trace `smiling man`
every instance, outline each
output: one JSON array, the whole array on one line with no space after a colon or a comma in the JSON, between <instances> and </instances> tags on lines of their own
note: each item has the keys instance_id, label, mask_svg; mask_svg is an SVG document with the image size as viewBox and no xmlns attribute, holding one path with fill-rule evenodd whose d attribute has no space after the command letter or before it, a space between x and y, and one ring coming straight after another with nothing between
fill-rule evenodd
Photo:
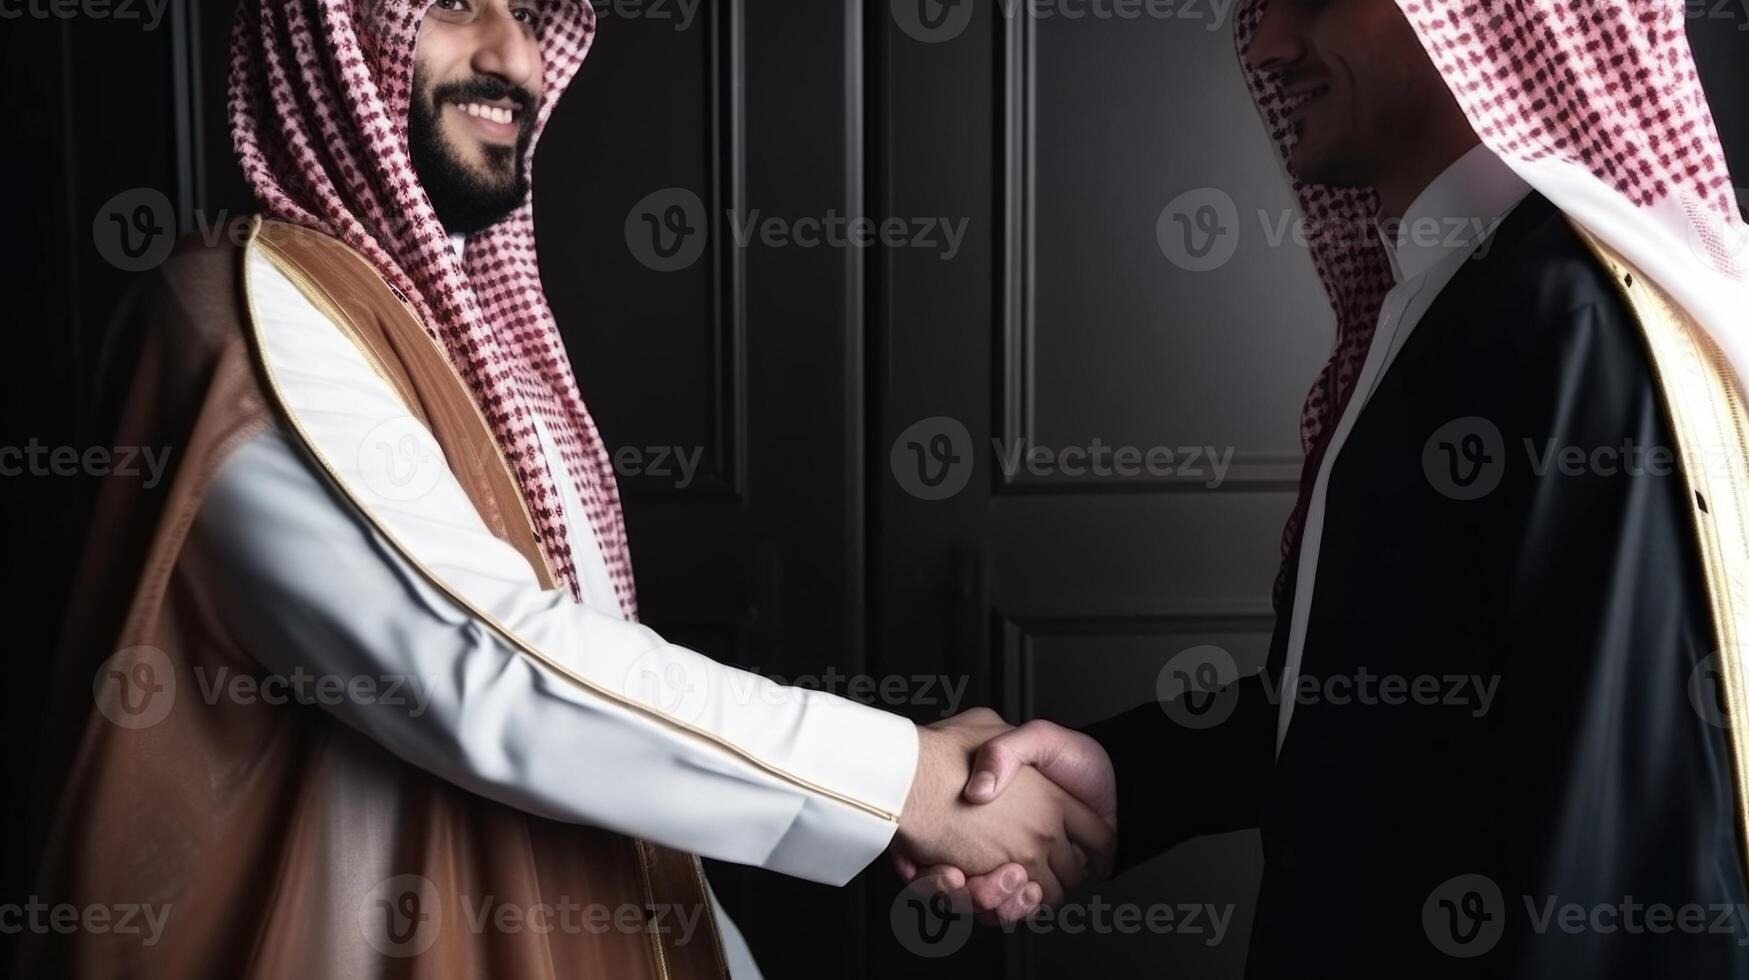
<instances>
[{"instance_id":1,"label":"smiling man","mask_svg":"<svg viewBox=\"0 0 1749 980\"><path fill-rule=\"evenodd\" d=\"M20 976L757 978L751 951L711 896L697 854L842 885L885 849L982 870L1016 860L1055 897L1082 877L1083 854L1107 852L1110 830L1081 803L1034 773L991 808L960 802L972 746L1007 727L983 711L925 729L868 706L729 669L642 628L614 475L541 290L533 229L530 169L539 132L594 36L591 8L571 0L245 0L234 32L230 103L236 155L264 211L231 242L204 246L193 237L129 298L119 323L118 444L171 447L172 471L163 487L120 478L105 484L60 656L63 723L44 742L65 754L36 896L88 925L27 935ZM89 924L144 907L151 935Z\"/></svg>"},{"instance_id":2,"label":"smiling man","mask_svg":"<svg viewBox=\"0 0 1749 980\"><path fill-rule=\"evenodd\" d=\"M470 26L478 22L469 0L436 0L421 29L413 81L414 95L410 109L409 142L413 165L440 221L451 234L466 235L485 230L515 210L529 196L529 152L536 130L536 113L544 88L538 44L482 45L481 30L521 28ZM511 5L511 24L532 26L539 14L534 0L519 0Z\"/></svg>"},{"instance_id":3,"label":"smiling man","mask_svg":"<svg viewBox=\"0 0 1749 980\"><path fill-rule=\"evenodd\" d=\"M1120 867L1131 867L1194 835L1261 827L1265 867L1248 969L1250 976L1749 977L1745 668L1749 655L1749 425L1741 379L1749 365L1749 240L1691 57L1680 2L1250 0L1237 23L1242 66L1312 232L1310 253L1333 306L1336 348L1306 401L1300 429L1307 462L1285 536L1267 670L1241 678L1231 657L1168 663L1169 676L1214 679L1077 733L1035 721L986 745L967 798L992 800L1026 763L1038 767L1118 826ZM1010 920L1038 904L1021 873L1004 870L968 882L980 910ZM1616 466L1622 446L1657 447L1664 465Z\"/></svg>"}]
</instances>

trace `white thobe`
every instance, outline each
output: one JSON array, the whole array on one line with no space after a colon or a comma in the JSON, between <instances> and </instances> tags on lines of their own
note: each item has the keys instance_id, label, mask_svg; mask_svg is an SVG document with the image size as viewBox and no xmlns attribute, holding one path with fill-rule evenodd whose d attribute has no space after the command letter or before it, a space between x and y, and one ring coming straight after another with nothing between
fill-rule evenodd
<instances>
[{"instance_id":1,"label":"white thobe","mask_svg":"<svg viewBox=\"0 0 1749 980\"><path fill-rule=\"evenodd\" d=\"M187 547L220 572L217 602L240 639L265 668L284 674L417 678L430 702L417 714L405 706L344 699L328 709L397 755L470 791L547 818L602 827L676 849L832 884L847 882L888 846L915 770L918 737L907 719L823 692L781 686L671 644L623 616L593 530L551 435L536 422L545 457L561 496L585 601L540 586L526 558L487 529L432 438L354 344L257 251L247 261L246 281L273 381L322 463L282 421L237 448L220 468L196 518ZM717 905L716 915L735 980L760 975L740 933ZM506 631L589 682L576 684L505 641ZM350 501L324 479L321 464L349 491ZM415 563L449 587L438 589L415 568Z\"/></svg>"}]
</instances>

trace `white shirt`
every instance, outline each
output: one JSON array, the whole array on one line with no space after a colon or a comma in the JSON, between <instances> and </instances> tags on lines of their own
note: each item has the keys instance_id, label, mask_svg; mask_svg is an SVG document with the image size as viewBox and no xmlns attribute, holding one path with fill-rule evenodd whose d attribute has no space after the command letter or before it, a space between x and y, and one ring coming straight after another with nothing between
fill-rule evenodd
<instances>
[{"instance_id":1,"label":"white shirt","mask_svg":"<svg viewBox=\"0 0 1749 980\"><path fill-rule=\"evenodd\" d=\"M410 678L422 685L426 708L344 698L326 708L401 758L470 791L543 817L601 827L676 849L831 884L844 884L885 849L916 770L917 737L911 721L819 690L785 687L676 646L623 616L588 519L548 433L537 428L565 508L585 603L560 590L542 590L526 558L487 529L432 438L360 351L258 248L246 260L247 290L268 376L288 416L232 452L215 475L189 535L191 558L215 570L221 594L210 599L250 654L267 670L354 678ZM744 941L718 906L718 921L735 980L759 976Z\"/></svg>"},{"instance_id":2,"label":"white shirt","mask_svg":"<svg viewBox=\"0 0 1749 980\"><path fill-rule=\"evenodd\" d=\"M1388 225L1379 228L1396 284L1384 301L1366 361L1356 381L1356 387L1335 430L1312 489L1303 536L1282 678L1277 744L1279 756L1293 712L1319 556L1329 474L1353 426L1405 342L1439 294L1500 223L1531 192L1531 187L1484 145L1479 144L1434 178L1406 211L1393 236L1386 233Z\"/></svg>"},{"instance_id":3,"label":"white shirt","mask_svg":"<svg viewBox=\"0 0 1749 980\"><path fill-rule=\"evenodd\" d=\"M586 604L624 616L599 540L578 494L575 481L569 473L558 445L540 414L535 412L531 416L544 462L559 493L559 509L564 516L575 569ZM449 235L449 242L459 260L465 249L466 235Z\"/></svg>"}]
</instances>

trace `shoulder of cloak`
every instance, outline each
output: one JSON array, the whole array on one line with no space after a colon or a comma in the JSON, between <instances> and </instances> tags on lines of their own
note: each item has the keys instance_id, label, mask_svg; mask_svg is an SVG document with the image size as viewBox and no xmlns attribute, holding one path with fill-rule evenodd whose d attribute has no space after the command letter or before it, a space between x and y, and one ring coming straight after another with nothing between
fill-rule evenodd
<instances>
[{"instance_id":1,"label":"shoulder of cloak","mask_svg":"<svg viewBox=\"0 0 1749 980\"><path fill-rule=\"evenodd\" d=\"M289 280L323 317L350 340L377 375L394 391L409 414L429 430L442 450L450 469L491 531L515 546L530 563L544 588L554 583L515 475L472 389L458 372L443 345L369 259L337 239L306 228L275 221L260 221L245 247L243 282L245 317L267 397L302 441L309 438L273 382L272 356L250 307L248 260L258 254Z\"/></svg>"}]
</instances>

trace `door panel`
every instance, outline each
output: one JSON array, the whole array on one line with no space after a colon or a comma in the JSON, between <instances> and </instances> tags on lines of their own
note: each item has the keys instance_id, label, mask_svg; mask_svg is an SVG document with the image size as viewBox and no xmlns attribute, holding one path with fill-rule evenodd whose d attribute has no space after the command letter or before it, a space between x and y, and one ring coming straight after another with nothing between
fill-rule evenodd
<instances>
[{"instance_id":1,"label":"door panel","mask_svg":"<svg viewBox=\"0 0 1749 980\"><path fill-rule=\"evenodd\" d=\"M900 445L877 499L886 599L881 650L896 673L916 664L970 674L971 688L1011 719L1038 717L1082 725L1152 699L1162 667L1179 651L1211 643L1228 651L1242 669L1261 666L1273 620L1267 595L1277 566L1279 535L1298 475L1297 408L1330 342L1330 316L1304 250L1276 246L1262 225L1288 216L1290 202L1236 68L1230 35L1175 22L1009 18L980 9L960 35L932 43L889 29L884 193L888 213L967 215L973 230L951 270L925 256L890 252L884 266L889 337L880 449ZM1117 882L1083 890L1071 903L1084 915L1117 901L1138 917L1188 905L1219 909L1226 924L1218 939L1194 920L1130 933L1072 927L1026 929L990 948L974 941L950 960L984 975L1240 975L1260 861L1254 832L1193 841ZM962 429L969 443L963 489L944 500L921 486L938 431ZM1164 248L1160 234L1181 232L1165 213L1174 202L1194 219L1201 201L1223 201L1208 241ZM956 594L959 616L927 615ZM1204 268L1188 254L1226 249Z\"/></svg>"}]
</instances>

